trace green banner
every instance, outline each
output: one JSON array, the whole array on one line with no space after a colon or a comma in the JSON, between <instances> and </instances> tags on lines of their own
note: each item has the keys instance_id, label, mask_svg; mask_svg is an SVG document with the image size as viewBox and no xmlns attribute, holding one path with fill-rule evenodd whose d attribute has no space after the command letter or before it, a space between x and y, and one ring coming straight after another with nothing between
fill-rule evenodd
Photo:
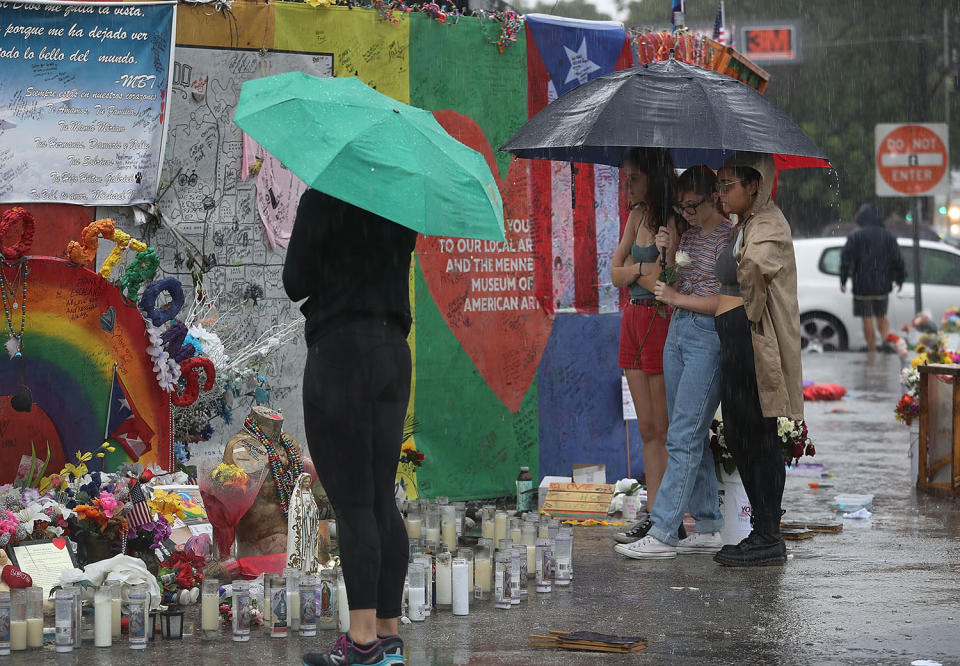
<instances>
[{"instance_id":1,"label":"green banner","mask_svg":"<svg viewBox=\"0 0 960 666\"><path fill-rule=\"evenodd\" d=\"M441 495L456 499L485 498L513 494L515 478L524 464L537 479L539 454L538 405L536 379L510 377L508 373L489 373L486 379L474 361L522 354L523 336L507 329L490 336L479 312L465 318L454 294L443 293L439 280L426 280L419 259L415 276L416 362L415 416L421 427L415 442L428 458L418 472L419 492L426 497ZM501 54L495 44L500 34L499 22L462 17L457 24L444 25L423 14L410 15L410 104L446 113L441 123L459 139L458 129L477 138L470 126L477 124L490 147L471 146L494 158L502 180L501 191L521 182L507 175L511 157L496 149L526 121L526 53L523 33ZM487 382L530 382L520 402L512 410L498 397L510 393L501 386L493 387Z\"/></svg>"}]
</instances>

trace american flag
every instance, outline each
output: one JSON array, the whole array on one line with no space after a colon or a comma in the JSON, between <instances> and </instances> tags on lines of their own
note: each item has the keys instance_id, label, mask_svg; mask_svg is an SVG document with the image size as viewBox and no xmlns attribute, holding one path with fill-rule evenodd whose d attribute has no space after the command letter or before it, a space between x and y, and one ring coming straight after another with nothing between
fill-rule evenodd
<instances>
[{"instance_id":1,"label":"american flag","mask_svg":"<svg viewBox=\"0 0 960 666\"><path fill-rule=\"evenodd\" d=\"M130 494L131 510L127 517L128 525L134 528L153 521L152 513L147 503L145 495L139 481L135 481L130 488Z\"/></svg>"},{"instance_id":2,"label":"american flag","mask_svg":"<svg viewBox=\"0 0 960 666\"><path fill-rule=\"evenodd\" d=\"M530 160L529 169L532 215L535 293L542 309L551 317L558 312L598 313L619 312L621 291L611 284L610 264L626 219L626 202L619 183L619 168L603 165ZM588 80L632 66L630 42L621 23L576 20L531 13L526 18L528 78L527 96L528 115L532 117L556 98Z\"/></svg>"},{"instance_id":3,"label":"american flag","mask_svg":"<svg viewBox=\"0 0 960 666\"><path fill-rule=\"evenodd\" d=\"M713 39L718 42L725 45L729 45L729 36L725 27L725 14L724 1L721 0L716 17L713 32Z\"/></svg>"}]
</instances>

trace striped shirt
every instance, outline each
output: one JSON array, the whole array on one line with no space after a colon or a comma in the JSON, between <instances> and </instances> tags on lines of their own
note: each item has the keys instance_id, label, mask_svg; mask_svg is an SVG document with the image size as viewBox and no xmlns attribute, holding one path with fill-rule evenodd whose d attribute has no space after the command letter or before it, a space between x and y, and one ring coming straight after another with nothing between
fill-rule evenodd
<instances>
[{"instance_id":1,"label":"striped shirt","mask_svg":"<svg viewBox=\"0 0 960 666\"><path fill-rule=\"evenodd\" d=\"M729 243L730 235L734 226L729 220L725 220L709 233L702 236L700 226L692 226L682 235L678 250L686 253L691 258L691 263L679 268L680 279L678 285L678 290L681 294L700 296L711 296L719 294L720 284L716 277L714 268L718 258Z\"/></svg>"}]
</instances>

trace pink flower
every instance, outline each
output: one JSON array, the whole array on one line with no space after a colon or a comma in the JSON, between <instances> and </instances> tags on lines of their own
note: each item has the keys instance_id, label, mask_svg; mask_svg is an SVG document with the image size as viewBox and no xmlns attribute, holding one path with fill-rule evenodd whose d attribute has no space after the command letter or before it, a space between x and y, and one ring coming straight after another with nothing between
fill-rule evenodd
<instances>
[{"instance_id":1,"label":"pink flower","mask_svg":"<svg viewBox=\"0 0 960 666\"><path fill-rule=\"evenodd\" d=\"M99 501L100 507L108 518L112 518L116 510L118 510L123 504L113 497L112 493L104 491L99 495Z\"/></svg>"},{"instance_id":2,"label":"pink flower","mask_svg":"<svg viewBox=\"0 0 960 666\"><path fill-rule=\"evenodd\" d=\"M11 535L15 535L19 525L19 521L14 513L8 510L4 510L3 513L7 518L0 518L0 533L7 533Z\"/></svg>"}]
</instances>

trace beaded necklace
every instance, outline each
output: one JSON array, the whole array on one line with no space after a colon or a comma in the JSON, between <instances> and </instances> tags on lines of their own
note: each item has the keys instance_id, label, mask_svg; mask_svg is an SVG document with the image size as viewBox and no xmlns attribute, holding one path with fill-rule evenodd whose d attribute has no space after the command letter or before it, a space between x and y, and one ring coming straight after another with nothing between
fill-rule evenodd
<instances>
[{"instance_id":1,"label":"beaded necklace","mask_svg":"<svg viewBox=\"0 0 960 666\"><path fill-rule=\"evenodd\" d=\"M281 444L290 464L285 472L276 449L257 422L248 416L244 422L244 429L262 443L267 451L268 459L276 490L284 517L287 516L292 488L302 472L302 461L299 453L290 436L286 433L281 433Z\"/></svg>"},{"instance_id":2,"label":"beaded necklace","mask_svg":"<svg viewBox=\"0 0 960 666\"><path fill-rule=\"evenodd\" d=\"M9 281L5 280L2 268L0 268L0 298L2 302L7 326L10 336L10 340L7 344L12 359L22 358L23 337L27 315L27 277L29 273L29 268L24 260L18 267L19 280L22 284L22 296L20 305L16 303L12 287L9 299L14 300L13 309L20 309L20 330L18 335L14 327L7 296ZM3 266L9 265L4 262Z\"/></svg>"}]
</instances>

